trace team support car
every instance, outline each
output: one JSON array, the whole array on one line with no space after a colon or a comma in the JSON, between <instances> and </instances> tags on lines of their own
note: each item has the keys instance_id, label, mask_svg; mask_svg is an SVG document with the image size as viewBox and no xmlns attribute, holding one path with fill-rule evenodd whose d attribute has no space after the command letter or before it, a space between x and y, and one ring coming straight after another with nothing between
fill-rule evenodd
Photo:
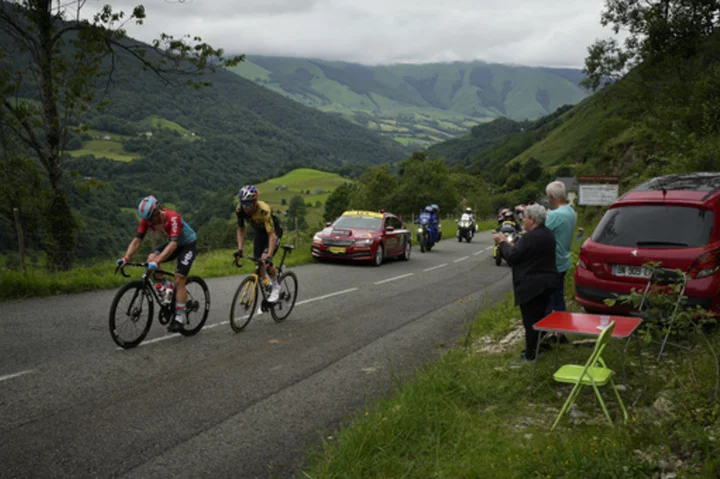
<instances>
[{"instance_id":1,"label":"team support car","mask_svg":"<svg viewBox=\"0 0 720 479\"><path fill-rule=\"evenodd\" d=\"M371 261L375 266L379 266L385 258L396 257L407 261L410 257L412 245L411 232L398 217L388 212L380 212L351 210L345 212L332 223L328 223L326 228L315 234L312 242L311 251L312 256L319 259L341 259L357 261Z\"/></svg>"},{"instance_id":2,"label":"team support car","mask_svg":"<svg viewBox=\"0 0 720 479\"><path fill-rule=\"evenodd\" d=\"M589 312L609 312L622 313L632 309L627 305L617 303L611 307L605 304L604 300L614 298L619 294L628 294L633 289L642 291L647 284L651 272L646 264L659 262L661 267L681 270L687 274L686 304L716 311L720 309L720 182L720 173L694 173L657 177L642 184L622 196L611 205L590 238L581 247L575 275L575 300Z\"/></svg>"}]
</instances>

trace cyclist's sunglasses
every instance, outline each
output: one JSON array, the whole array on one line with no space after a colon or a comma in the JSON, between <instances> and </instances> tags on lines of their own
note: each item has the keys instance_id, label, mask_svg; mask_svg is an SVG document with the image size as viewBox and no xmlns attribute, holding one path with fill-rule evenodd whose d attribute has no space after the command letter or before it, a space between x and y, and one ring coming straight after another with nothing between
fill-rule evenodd
<instances>
[{"instance_id":1,"label":"cyclist's sunglasses","mask_svg":"<svg viewBox=\"0 0 720 479\"><path fill-rule=\"evenodd\" d=\"M242 201L240 202L241 206L247 207L252 206L254 205L254 201Z\"/></svg>"}]
</instances>

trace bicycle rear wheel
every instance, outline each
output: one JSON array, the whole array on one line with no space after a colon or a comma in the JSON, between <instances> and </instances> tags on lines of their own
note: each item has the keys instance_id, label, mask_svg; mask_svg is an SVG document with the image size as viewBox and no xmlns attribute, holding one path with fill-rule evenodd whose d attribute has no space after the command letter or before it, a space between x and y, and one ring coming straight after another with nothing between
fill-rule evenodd
<instances>
[{"instance_id":1,"label":"bicycle rear wheel","mask_svg":"<svg viewBox=\"0 0 720 479\"><path fill-rule=\"evenodd\" d=\"M151 294L147 290L144 282L139 280L127 283L117 293L111 305L109 317L109 329L112 338L117 345L125 349L135 348L148 334L152 322L154 302Z\"/></svg>"},{"instance_id":2,"label":"bicycle rear wheel","mask_svg":"<svg viewBox=\"0 0 720 479\"><path fill-rule=\"evenodd\" d=\"M238 332L242 331L250 321L254 314L257 308L258 289L260 286L256 276L252 275L245 278L240 284L235 292L231 306L230 315L230 324L233 331Z\"/></svg>"},{"instance_id":3,"label":"bicycle rear wheel","mask_svg":"<svg viewBox=\"0 0 720 479\"><path fill-rule=\"evenodd\" d=\"M271 315L276 322L280 322L286 319L293 309L297 299L298 285L298 281L294 272L290 271L282 274L278 281L280 285L281 289L280 295L278 300L271 308Z\"/></svg>"},{"instance_id":4,"label":"bicycle rear wheel","mask_svg":"<svg viewBox=\"0 0 720 479\"><path fill-rule=\"evenodd\" d=\"M184 336L192 336L198 333L204 325L208 317L210 306L210 296L208 286L202 278L194 276L189 276L186 281L187 299L185 309L186 323L179 332Z\"/></svg>"}]
</instances>

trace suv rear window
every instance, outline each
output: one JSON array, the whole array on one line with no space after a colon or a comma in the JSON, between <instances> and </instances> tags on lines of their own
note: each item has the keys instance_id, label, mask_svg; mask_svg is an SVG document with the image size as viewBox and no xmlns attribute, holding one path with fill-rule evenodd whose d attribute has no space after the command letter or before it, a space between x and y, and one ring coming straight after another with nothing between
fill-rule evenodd
<instances>
[{"instance_id":1,"label":"suv rear window","mask_svg":"<svg viewBox=\"0 0 720 479\"><path fill-rule=\"evenodd\" d=\"M707 244L710 239L714 222L714 215L712 211L693 207L658 205L644 205L640 206L624 206L611 209L606 213L593 234L592 240L598 243L616 246L654 248L674 248L697 247Z\"/></svg>"}]
</instances>

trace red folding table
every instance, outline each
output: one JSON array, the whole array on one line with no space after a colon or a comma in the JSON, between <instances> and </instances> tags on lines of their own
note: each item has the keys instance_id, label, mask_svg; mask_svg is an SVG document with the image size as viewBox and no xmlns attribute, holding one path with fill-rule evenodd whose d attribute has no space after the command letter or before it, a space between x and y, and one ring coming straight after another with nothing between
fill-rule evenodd
<instances>
[{"instance_id":1,"label":"red folding table","mask_svg":"<svg viewBox=\"0 0 720 479\"><path fill-rule=\"evenodd\" d=\"M533 328L541 333L559 333L580 334L598 337L602 331L601 320L602 315L592 314L555 311L533 325ZM616 322L612 335L613 338L629 339L621 353L623 374L626 380L624 358L630 339L642 322L641 318L635 317L610 315L608 320ZM533 390L536 367L542 334L540 334L537 345L531 383L530 392ZM558 344L555 348L555 369L557 369L557 354ZM642 357L638 342L638 352L643 372Z\"/></svg>"}]
</instances>

